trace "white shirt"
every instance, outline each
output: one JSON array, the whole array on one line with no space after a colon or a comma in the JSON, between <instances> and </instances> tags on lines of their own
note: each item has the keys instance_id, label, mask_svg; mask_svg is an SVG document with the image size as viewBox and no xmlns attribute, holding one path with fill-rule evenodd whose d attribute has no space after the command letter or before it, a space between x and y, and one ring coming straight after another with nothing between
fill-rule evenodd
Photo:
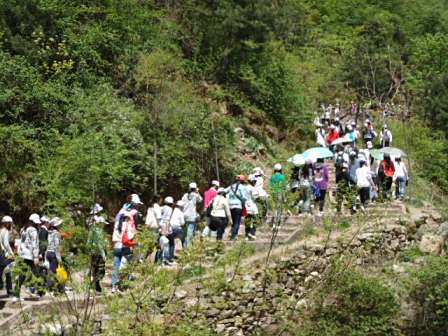
<instances>
[{"instance_id":1,"label":"white shirt","mask_svg":"<svg viewBox=\"0 0 448 336\"><path fill-rule=\"evenodd\" d=\"M255 201L259 196L257 189L251 185L247 185L246 188L246 193L247 199L245 205L249 215L257 215L258 213L258 209L257 205Z\"/></svg>"},{"instance_id":2,"label":"white shirt","mask_svg":"<svg viewBox=\"0 0 448 336\"><path fill-rule=\"evenodd\" d=\"M372 181L370 173L370 169L366 166L364 166L362 167L357 169L356 172L357 182L357 186L360 188L370 187L372 183L371 184Z\"/></svg>"},{"instance_id":3,"label":"white shirt","mask_svg":"<svg viewBox=\"0 0 448 336\"><path fill-rule=\"evenodd\" d=\"M181 228L185 223L185 217L184 213L181 209L176 207L173 211L170 221L170 224L172 228Z\"/></svg>"},{"instance_id":4,"label":"white shirt","mask_svg":"<svg viewBox=\"0 0 448 336\"><path fill-rule=\"evenodd\" d=\"M408 173L405 165L404 162L401 161L400 163L395 161L394 163L395 169L395 173L394 177L396 178L399 177L404 177L407 179L408 177Z\"/></svg>"},{"instance_id":5,"label":"white shirt","mask_svg":"<svg viewBox=\"0 0 448 336\"><path fill-rule=\"evenodd\" d=\"M1 250L4 254L6 258L11 258L15 255L14 254L9 243L9 232L6 228L2 228L0 231L0 248Z\"/></svg>"}]
</instances>

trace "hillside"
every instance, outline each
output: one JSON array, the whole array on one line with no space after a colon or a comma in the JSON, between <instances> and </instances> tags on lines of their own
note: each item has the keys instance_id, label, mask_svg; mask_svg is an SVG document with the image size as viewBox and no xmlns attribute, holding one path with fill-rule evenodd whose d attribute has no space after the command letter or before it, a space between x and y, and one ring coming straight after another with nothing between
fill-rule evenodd
<instances>
[{"instance_id":1,"label":"hillside","mask_svg":"<svg viewBox=\"0 0 448 336\"><path fill-rule=\"evenodd\" d=\"M442 0L78 0L0 0L0 214L13 217L10 241L22 244L30 238L18 233L33 212L63 219L60 259L53 250L54 259L69 271L63 291L60 278L36 274L44 267L44 257L27 260L29 265L14 250L11 271L16 284L26 272L26 285L11 297L0 298L0 333L23 335L158 335L399 336L444 336L448 334L448 266L446 257L448 237L448 138L448 1ZM393 146L401 149L410 172L405 197L388 197L378 182L380 196L369 201L375 186L370 186L366 208L356 200L357 185L348 191L342 213L337 211L336 165L327 155L329 184L325 209L307 211L299 207L298 196L290 191L292 166L286 159L316 145L315 125L328 106L340 106L341 122L355 121L359 130L369 118L379 132L386 123L394 136ZM257 165L265 170L265 187L272 195L258 206L269 209L267 217L256 215L257 238L243 235L253 222L243 220L238 243L231 239L228 227L222 242L199 235L207 222L201 201L195 207L198 233L188 248L162 232L162 213L153 229L139 223L135 245L123 246L132 217L126 212L115 216L132 193L140 196L144 204L135 217L143 223L153 195L179 200L195 180L201 195L216 178L227 188L238 174L249 175ZM282 163L287 185L280 193L266 185L276 162ZM102 291L95 291L94 260L99 254L103 263ZM191 220L177 228L183 244ZM98 213L90 212L95 202L105 207ZM128 247L133 259L116 252ZM92 243L92 233L97 227L99 239ZM377 136L372 146L382 147ZM170 226L174 211L165 219ZM165 248L173 255L166 261ZM99 213L102 221L92 224ZM313 170L321 170L313 161ZM18 296L30 294L24 301Z\"/></svg>"}]
</instances>

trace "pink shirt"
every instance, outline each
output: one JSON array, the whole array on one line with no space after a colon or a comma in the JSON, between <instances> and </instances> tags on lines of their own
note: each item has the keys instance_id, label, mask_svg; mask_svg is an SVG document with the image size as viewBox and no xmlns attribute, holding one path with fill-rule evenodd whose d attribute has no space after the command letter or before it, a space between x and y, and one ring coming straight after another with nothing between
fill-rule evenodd
<instances>
[{"instance_id":1,"label":"pink shirt","mask_svg":"<svg viewBox=\"0 0 448 336\"><path fill-rule=\"evenodd\" d=\"M212 200L216 197L217 193L217 190L213 187L209 188L204 194L204 209L207 209Z\"/></svg>"}]
</instances>

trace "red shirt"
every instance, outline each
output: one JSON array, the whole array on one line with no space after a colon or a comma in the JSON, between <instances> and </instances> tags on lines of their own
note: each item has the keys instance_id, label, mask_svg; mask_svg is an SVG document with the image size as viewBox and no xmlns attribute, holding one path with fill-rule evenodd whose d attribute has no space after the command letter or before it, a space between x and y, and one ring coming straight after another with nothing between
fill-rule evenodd
<instances>
[{"instance_id":1,"label":"red shirt","mask_svg":"<svg viewBox=\"0 0 448 336\"><path fill-rule=\"evenodd\" d=\"M389 177L393 177L395 173L395 167L393 162L391 160L389 164L384 160L382 162L384 174Z\"/></svg>"},{"instance_id":2,"label":"red shirt","mask_svg":"<svg viewBox=\"0 0 448 336\"><path fill-rule=\"evenodd\" d=\"M340 137L338 132L335 130L330 130L329 134L328 132L327 140L330 145L333 141L334 141Z\"/></svg>"}]
</instances>

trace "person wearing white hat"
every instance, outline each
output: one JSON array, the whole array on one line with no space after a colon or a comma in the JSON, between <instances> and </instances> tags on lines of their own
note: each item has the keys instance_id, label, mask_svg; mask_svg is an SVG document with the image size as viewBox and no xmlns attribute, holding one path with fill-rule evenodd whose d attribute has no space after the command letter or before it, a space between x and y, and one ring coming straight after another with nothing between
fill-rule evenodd
<instances>
[{"instance_id":1,"label":"person wearing white hat","mask_svg":"<svg viewBox=\"0 0 448 336\"><path fill-rule=\"evenodd\" d=\"M176 203L171 216L170 220L171 234L166 237L169 239L169 262L173 262L175 255L175 240L176 238L180 239L183 249L185 246L184 230L183 228L185 224L185 215L183 209L185 206L185 202L179 199Z\"/></svg>"},{"instance_id":2,"label":"person wearing white hat","mask_svg":"<svg viewBox=\"0 0 448 336\"><path fill-rule=\"evenodd\" d=\"M210 214L210 230L217 232L216 237L217 241L222 241L226 226L228 225L232 226L233 222L228 200L226 197L226 189L220 187L217 191L217 196L213 200L208 209Z\"/></svg>"},{"instance_id":3,"label":"person wearing white hat","mask_svg":"<svg viewBox=\"0 0 448 336\"><path fill-rule=\"evenodd\" d=\"M382 148L386 147L390 147L392 144L393 136L392 138L392 133L389 129L387 125L384 125L382 130L380 133L380 138L381 146Z\"/></svg>"},{"instance_id":4,"label":"person wearing white hat","mask_svg":"<svg viewBox=\"0 0 448 336\"><path fill-rule=\"evenodd\" d=\"M96 211L92 211L91 214L96 213L88 220L89 228L89 232L87 241L87 245L90 253L90 270L92 282L97 293L102 293L101 281L105 274L106 251L108 244L102 226L108 223L102 213L104 209L101 205L95 204Z\"/></svg>"},{"instance_id":5,"label":"person wearing white hat","mask_svg":"<svg viewBox=\"0 0 448 336\"><path fill-rule=\"evenodd\" d=\"M20 294L21 288L27 278L26 275L33 273L37 277L39 277L39 274L37 266L39 263L39 245L38 232L36 228L36 224L41 224L40 216L34 212L29 218L28 222L25 225L21 230L20 233L19 256L23 259L25 265L28 271L23 273L19 275L15 290L15 296L14 301L20 301Z\"/></svg>"},{"instance_id":6,"label":"person wearing white hat","mask_svg":"<svg viewBox=\"0 0 448 336\"><path fill-rule=\"evenodd\" d=\"M46 259L45 258L45 254L47 249L48 241L48 229L50 225L50 218L49 218L45 215L40 218L41 224L38 228L39 248L39 255L42 260Z\"/></svg>"},{"instance_id":7,"label":"person wearing white hat","mask_svg":"<svg viewBox=\"0 0 448 336\"><path fill-rule=\"evenodd\" d=\"M255 175L249 175L248 180L249 183L246 187L246 191L247 199L245 204L247 211L247 216L245 220L245 228L246 240L256 240L256 230L258 214L259 213L256 201L259 197L257 189L255 187L257 180Z\"/></svg>"},{"instance_id":8,"label":"person wearing white hat","mask_svg":"<svg viewBox=\"0 0 448 336\"><path fill-rule=\"evenodd\" d=\"M361 209L365 211L365 206L367 202L370 198L370 188L376 188L373 180L371 176L370 169L367 167L365 157L359 158L360 166L356 171L356 177L358 192L361 202ZM354 206L353 210L356 211L356 206Z\"/></svg>"},{"instance_id":9,"label":"person wearing white hat","mask_svg":"<svg viewBox=\"0 0 448 336\"><path fill-rule=\"evenodd\" d=\"M56 270L61 262L60 247L61 237L59 232L59 228L63 221L60 217L55 217L50 220L50 224L48 234L48 244L46 252L45 257L49 265L49 276L47 280L47 287L49 290L56 291L54 278L56 274ZM60 286L59 289L63 289Z\"/></svg>"},{"instance_id":10,"label":"person wearing white hat","mask_svg":"<svg viewBox=\"0 0 448 336\"><path fill-rule=\"evenodd\" d=\"M190 183L188 192L183 195L182 200L184 202L183 211L185 218L186 227L187 229L185 243L186 248L191 242L195 234L197 226L199 219L199 215L197 211L198 205L203 202L203 198L198 191L197 184L193 182L194 183Z\"/></svg>"},{"instance_id":11,"label":"person wearing white hat","mask_svg":"<svg viewBox=\"0 0 448 336\"><path fill-rule=\"evenodd\" d=\"M220 185L219 181L215 180L213 180L210 185L210 188L206 191L204 193L204 198L203 196L204 202L204 213L206 214L205 218L206 222L205 228L204 228L202 233L202 237L208 237L210 232L209 226L210 222L210 217L207 210L209 206L215 197L216 197L218 188L220 187Z\"/></svg>"},{"instance_id":12,"label":"person wearing white hat","mask_svg":"<svg viewBox=\"0 0 448 336\"><path fill-rule=\"evenodd\" d=\"M395 170L394 177L396 184L396 189L395 191L396 199L403 199L405 195L407 182L409 180L409 176L405 163L402 161L401 156L399 156L395 158Z\"/></svg>"},{"instance_id":13,"label":"person wearing white hat","mask_svg":"<svg viewBox=\"0 0 448 336\"><path fill-rule=\"evenodd\" d=\"M174 200L172 196L167 196L164 200L164 204L161 210L161 219L159 225L159 248L156 253L155 260L157 262L161 262L164 264L171 264L169 253L169 237L172 233L172 229L170 223L171 217L173 212Z\"/></svg>"},{"instance_id":14,"label":"person wearing white hat","mask_svg":"<svg viewBox=\"0 0 448 336\"><path fill-rule=\"evenodd\" d=\"M9 240L11 228L13 223L13 219L9 216L4 216L1 221L0 238L0 278L3 279L3 274L5 273L6 284L6 288L8 297L13 297L12 277L9 268L14 259L14 254L11 247ZM9 270L6 273L5 270Z\"/></svg>"},{"instance_id":15,"label":"person wearing white hat","mask_svg":"<svg viewBox=\"0 0 448 336\"><path fill-rule=\"evenodd\" d=\"M327 147L327 144L325 138L325 132L323 128L322 124L320 124L316 126L315 134L316 138L316 142L319 146L323 147Z\"/></svg>"}]
</instances>

